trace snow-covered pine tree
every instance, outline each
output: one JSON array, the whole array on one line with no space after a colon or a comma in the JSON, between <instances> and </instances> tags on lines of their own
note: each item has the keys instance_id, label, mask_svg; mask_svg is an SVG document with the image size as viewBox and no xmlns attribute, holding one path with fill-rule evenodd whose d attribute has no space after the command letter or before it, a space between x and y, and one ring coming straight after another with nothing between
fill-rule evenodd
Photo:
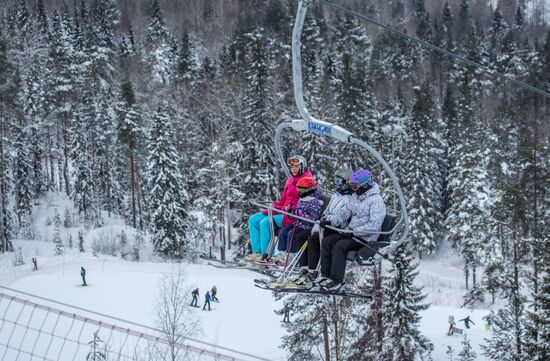
<instances>
[{"instance_id":1,"label":"snow-covered pine tree","mask_svg":"<svg viewBox=\"0 0 550 361\"><path fill-rule=\"evenodd\" d=\"M39 63L39 59L35 59L28 70L23 85L23 93L21 99L24 115L27 123L28 139L28 149L32 170L31 177L33 197L36 198L43 196L47 189L46 180L42 164L45 153L44 140L45 142L45 130L46 126L44 121L46 109L44 87L44 77L42 69L42 64Z\"/></svg>"},{"instance_id":2,"label":"snow-covered pine tree","mask_svg":"<svg viewBox=\"0 0 550 361\"><path fill-rule=\"evenodd\" d=\"M467 288L469 284L469 273L471 270L473 279L472 285L477 288L476 267L484 259L480 258L483 254L482 250L489 236L487 227L490 223L490 199L489 178L487 173L488 151L483 142L487 137L485 127L480 120L474 118L474 113L475 104L468 80L468 73L464 73L466 78L463 83L458 101L457 125L461 128L456 133L461 142L453 141L450 151L452 165L448 175L447 185L449 189L450 203L445 222L448 232L448 237L454 246L459 250L465 261L464 269Z\"/></svg>"},{"instance_id":3,"label":"snow-covered pine tree","mask_svg":"<svg viewBox=\"0 0 550 361\"><path fill-rule=\"evenodd\" d=\"M541 182L540 186L541 192L538 207L540 207L540 213L538 217L536 230L532 244L534 263L537 267L536 272L533 272L532 278L536 280L532 288L532 294L533 302L531 306L528 310L528 318L526 321L526 352L528 359L536 361L542 361L550 358L550 241L550 197L550 146L547 141L546 144L541 144L542 149L541 154L541 160L538 165L539 169Z\"/></svg>"},{"instance_id":4,"label":"snow-covered pine tree","mask_svg":"<svg viewBox=\"0 0 550 361\"><path fill-rule=\"evenodd\" d=\"M152 0L150 3L150 14L151 18L146 31L146 45L147 51L145 60L149 66L149 70L153 80L158 84L166 84L170 81L171 75L174 70L176 60L175 43L167 28L163 14L160 7L159 0Z\"/></svg>"},{"instance_id":5,"label":"snow-covered pine tree","mask_svg":"<svg viewBox=\"0 0 550 361\"><path fill-rule=\"evenodd\" d=\"M496 202L494 215L505 228L502 233L506 240L506 248L505 253L503 294L508 305L498 311L493 324L493 333L492 337L483 348L484 355L493 360L511 361L525 359L525 319L526 315L525 304L526 299L521 290L523 284L520 272L526 253L522 229L525 224L528 204L525 193L519 181L515 180L503 184L502 198Z\"/></svg>"},{"instance_id":6,"label":"snow-covered pine tree","mask_svg":"<svg viewBox=\"0 0 550 361\"><path fill-rule=\"evenodd\" d=\"M272 82L272 76L270 72L270 65L268 61L264 29L259 28L249 35L246 60L244 70L247 81L243 103L243 123L240 134L244 148L249 150L240 163L241 171L245 174L243 181L243 192L247 195L259 199L275 199L279 192L277 163L275 154L273 150L273 136L277 120L274 113L270 91Z\"/></svg>"},{"instance_id":7,"label":"snow-covered pine tree","mask_svg":"<svg viewBox=\"0 0 550 361\"><path fill-rule=\"evenodd\" d=\"M126 185L130 188L128 205L129 213L128 217L131 221L133 227L143 229L143 217L141 212L142 194L140 191L140 170L139 163L137 158L139 145L143 142L145 137L142 129L141 122L142 122L140 109L137 103L132 81L127 77L122 81L117 112L118 142L126 149L119 149L121 158L127 160L124 162L120 162L118 172L122 173L125 179L122 179L122 184ZM126 169L120 169L126 163Z\"/></svg>"},{"instance_id":8,"label":"snow-covered pine tree","mask_svg":"<svg viewBox=\"0 0 550 361\"><path fill-rule=\"evenodd\" d=\"M385 332L382 353L380 359L394 361L423 360L431 360L430 354L433 346L426 337L421 334L419 328L420 317L419 312L427 309L430 305L422 303L426 296L422 294L422 289L415 286L414 281L418 273L417 269L418 265L414 260L413 251L402 246L395 251L394 262L397 267L390 271L384 286L385 311L384 320Z\"/></svg>"},{"instance_id":9,"label":"snow-covered pine tree","mask_svg":"<svg viewBox=\"0 0 550 361\"><path fill-rule=\"evenodd\" d=\"M184 31L179 42L174 74L175 78L175 83L178 89L190 89L193 85L193 81L196 75L197 67L195 49L195 47L190 38L190 35L188 31Z\"/></svg>"},{"instance_id":10,"label":"snow-covered pine tree","mask_svg":"<svg viewBox=\"0 0 550 361\"><path fill-rule=\"evenodd\" d=\"M416 89L416 94L409 125L407 124L407 135L400 153L399 163L400 175L404 191L407 196L408 208L411 225L411 231L410 238L415 250L420 253L431 253L437 246L438 223L441 206L441 191L439 187L439 179L441 172L439 161L434 150L435 146L434 135L430 131L438 121L436 117L433 96L430 83L426 80L421 87Z\"/></svg>"},{"instance_id":11,"label":"snow-covered pine tree","mask_svg":"<svg viewBox=\"0 0 550 361\"><path fill-rule=\"evenodd\" d=\"M77 238L78 236L79 252L85 252L84 247L84 234L82 230L79 230L78 233Z\"/></svg>"},{"instance_id":12,"label":"snow-covered pine tree","mask_svg":"<svg viewBox=\"0 0 550 361\"><path fill-rule=\"evenodd\" d=\"M65 191L69 196L71 193L69 167L70 140L68 134L70 122L73 117L72 113L73 95L72 65L71 61L72 53L72 45L70 41L68 26L56 9L52 18L52 34L45 71L46 77L46 91L50 123L52 128L49 129L50 142L54 144L57 149L50 151L50 161L57 163L59 180L56 188Z\"/></svg>"},{"instance_id":13,"label":"snow-covered pine tree","mask_svg":"<svg viewBox=\"0 0 550 361\"><path fill-rule=\"evenodd\" d=\"M458 358L457 361L475 361L476 359L476 352L473 351L470 342L470 340L468 339L466 334L464 334L463 339L461 342L463 348L462 349L457 355Z\"/></svg>"},{"instance_id":14,"label":"snow-covered pine tree","mask_svg":"<svg viewBox=\"0 0 550 361\"><path fill-rule=\"evenodd\" d=\"M176 151L174 144L174 130L172 120L169 112L159 107L153 117L148 149L148 174L149 190L148 201L151 211L149 227L152 234L152 240L155 251L167 257L174 258L192 257L193 255L189 247L188 233L191 227L187 206L188 196L179 166L179 155Z\"/></svg>"},{"instance_id":15,"label":"snow-covered pine tree","mask_svg":"<svg viewBox=\"0 0 550 361\"><path fill-rule=\"evenodd\" d=\"M282 339L282 346L290 352L289 361L330 360L340 361L349 360L354 351L350 342L356 331L357 325L354 321L355 316L352 310L353 301L347 298L331 296L310 298L305 298L301 296L290 296L285 300L295 316L292 323L284 323L288 333Z\"/></svg>"},{"instance_id":16,"label":"snow-covered pine tree","mask_svg":"<svg viewBox=\"0 0 550 361\"><path fill-rule=\"evenodd\" d=\"M61 227L62 223L61 218L56 208L55 207L54 212L53 228L54 226L53 234L53 242L55 247L54 250L54 255L58 256L64 254L64 248L65 248L62 240L61 239Z\"/></svg>"},{"instance_id":17,"label":"snow-covered pine tree","mask_svg":"<svg viewBox=\"0 0 550 361\"><path fill-rule=\"evenodd\" d=\"M0 28L0 252L13 252L13 245L11 241L14 238L17 227L16 223L9 206L9 198L11 191L11 185L13 182L12 169L9 165L13 162L11 143L11 129L8 125L12 123L16 118L18 89L16 87L17 81L15 68L8 58L8 53L7 42Z\"/></svg>"},{"instance_id":18,"label":"snow-covered pine tree","mask_svg":"<svg viewBox=\"0 0 550 361\"><path fill-rule=\"evenodd\" d=\"M16 186L14 189L15 201L15 205L14 210L17 216L19 233L22 238L32 239L31 220L33 193L31 155L29 151L29 130L28 125L30 121L21 110L21 104L17 104L19 110L16 114L18 119L14 123L14 138L13 147L15 155L14 160L14 169L13 173ZM16 81L15 86L19 88L20 94L24 94L24 90L21 86L20 81Z\"/></svg>"}]
</instances>

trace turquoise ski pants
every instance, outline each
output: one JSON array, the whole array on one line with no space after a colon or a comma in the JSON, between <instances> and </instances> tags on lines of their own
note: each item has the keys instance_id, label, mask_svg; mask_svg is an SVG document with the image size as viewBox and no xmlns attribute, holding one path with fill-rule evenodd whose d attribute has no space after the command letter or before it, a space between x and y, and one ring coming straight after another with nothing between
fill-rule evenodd
<instances>
[{"instance_id":1,"label":"turquoise ski pants","mask_svg":"<svg viewBox=\"0 0 550 361\"><path fill-rule=\"evenodd\" d=\"M248 221L252 253L259 253L263 255L267 250L270 240L270 232L269 217L260 212L254 214L250 217ZM274 215L273 217L274 225L281 227L283 215Z\"/></svg>"}]
</instances>

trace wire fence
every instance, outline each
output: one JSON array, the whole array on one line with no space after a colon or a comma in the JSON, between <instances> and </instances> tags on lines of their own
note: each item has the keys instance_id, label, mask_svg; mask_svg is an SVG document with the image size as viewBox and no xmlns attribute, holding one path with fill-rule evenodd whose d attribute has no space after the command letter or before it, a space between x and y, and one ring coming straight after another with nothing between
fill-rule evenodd
<instances>
[{"instance_id":1,"label":"wire fence","mask_svg":"<svg viewBox=\"0 0 550 361\"><path fill-rule=\"evenodd\" d=\"M123 327L120 319L112 318L113 322L105 322L104 317L89 317L86 312L72 313L57 307L24 299L18 294L10 294L0 291L0 361L40 360L47 361L124 361L128 360L143 361L169 360L173 361L186 360L235 360L250 361L267 359L192 339L186 338L181 341L169 341L159 330L129 322L131 327Z\"/></svg>"}]
</instances>

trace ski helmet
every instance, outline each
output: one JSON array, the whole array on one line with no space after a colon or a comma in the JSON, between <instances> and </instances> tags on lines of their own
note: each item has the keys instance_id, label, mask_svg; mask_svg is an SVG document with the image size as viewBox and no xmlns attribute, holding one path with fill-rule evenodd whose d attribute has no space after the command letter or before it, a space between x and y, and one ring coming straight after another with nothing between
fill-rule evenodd
<instances>
[{"instance_id":1,"label":"ski helmet","mask_svg":"<svg viewBox=\"0 0 550 361\"><path fill-rule=\"evenodd\" d=\"M362 194L375 185L374 179L370 171L365 169L359 169L352 174L350 178L350 188L358 194Z\"/></svg>"},{"instance_id":2,"label":"ski helmet","mask_svg":"<svg viewBox=\"0 0 550 361\"><path fill-rule=\"evenodd\" d=\"M349 186L349 181L352 173L351 170L347 169L342 169L337 172L334 177L333 181L337 192L343 195L347 194L351 194L352 192L351 188Z\"/></svg>"},{"instance_id":3,"label":"ski helmet","mask_svg":"<svg viewBox=\"0 0 550 361\"><path fill-rule=\"evenodd\" d=\"M307 163L304 157L299 155L295 155L289 158L288 157L287 163L289 167L299 165L300 167L299 175L303 174L306 171L307 167Z\"/></svg>"},{"instance_id":4,"label":"ski helmet","mask_svg":"<svg viewBox=\"0 0 550 361\"><path fill-rule=\"evenodd\" d=\"M297 187L298 191L300 197L304 197L311 194L316 191L317 191L318 187L318 184L313 177L304 177L300 179L299 179L297 183Z\"/></svg>"}]
</instances>

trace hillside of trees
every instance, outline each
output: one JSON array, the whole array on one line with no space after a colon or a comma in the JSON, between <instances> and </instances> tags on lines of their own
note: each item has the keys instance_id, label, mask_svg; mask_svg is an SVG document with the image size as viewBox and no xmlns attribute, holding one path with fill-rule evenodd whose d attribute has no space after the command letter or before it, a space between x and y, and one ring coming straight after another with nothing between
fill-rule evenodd
<instances>
[{"instance_id":1,"label":"hillside of trees","mask_svg":"<svg viewBox=\"0 0 550 361\"><path fill-rule=\"evenodd\" d=\"M224 250L245 244L247 214L253 211L248 199L275 199L284 178L273 148L274 129L280 122L298 117L294 103L291 74L290 37L297 2L293 0L117 1L2 1L0 20L0 252L12 251L11 239L33 239L31 223L34 203L48 192L64 192L73 199L80 223L90 228L102 226L104 213L122 216L130 226L150 233L156 252L169 258L190 258L196 250L189 244L199 237ZM505 348L501 360L544 360L550 347L548 290L550 278L550 134L548 98L491 75L491 70L550 92L550 33L545 20L544 1L500 0L494 9L483 1L341 1L352 9L483 65L489 73L442 55L389 32L337 12L313 0L302 35L305 96L313 115L346 128L390 158L391 140L382 130L390 126L405 128L405 134L396 138L394 167L403 188L411 221L410 243L416 257L432 253L447 239L462 257L468 293L465 303L474 304L489 296L506 299L509 305L499 316L511 324L495 342L513 342L515 351ZM349 147L336 147L320 138L292 137L284 145L287 152L303 152L320 183L328 185L337 166L373 168L383 186L385 179L378 166ZM230 210L241 210L239 244L232 245ZM194 210L205 212L200 221L191 215Z\"/></svg>"}]
</instances>

